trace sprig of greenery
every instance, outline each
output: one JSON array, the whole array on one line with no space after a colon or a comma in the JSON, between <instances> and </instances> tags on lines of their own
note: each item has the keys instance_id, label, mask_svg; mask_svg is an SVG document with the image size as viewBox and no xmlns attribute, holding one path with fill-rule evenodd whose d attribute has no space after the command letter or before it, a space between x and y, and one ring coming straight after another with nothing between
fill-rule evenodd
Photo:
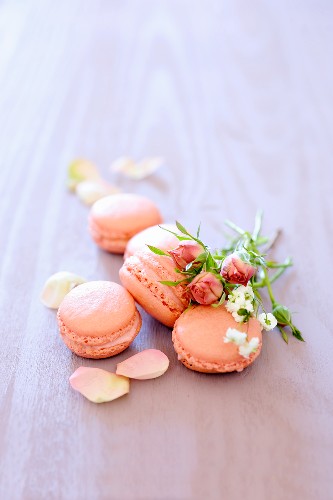
<instances>
[{"instance_id":1,"label":"sprig of greenery","mask_svg":"<svg viewBox=\"0 0 333 500\"><path fill-rule=\"evenodd\" d=\"M262 304L262 299L258 288L267 288L268 293L272 306L272 311L278 322L278 329L280 330L283 340L288 343L288 337L284 328L289 327L293 336L299 340L304 341L301 333L292 320L292 316L288 308L282 305L277 302L273 293L272 285L287 269L293 265L291 257L289 257L282 263L271 261L265 259L265 254L260 252L259 247L268 244L267 250L275 241L279 234L279 231L274 238L274 241L270 244L269 238L261 236L262 218L263 214L260 210L256 216L253 233L251 234L229 221L226 221L227 226L234 230L240 236L233 240L233 244L228 247L228 252L232 253L242 246L247 251L250 256L250 263L257 266L258 270L255 276L250 280L257 299ZM271 276L269 274L270 268L278 270ZM221 255L226 254L222 249ZM263 275L262 279L258 280L261 275Z\"/></svg>"},{"instance_id":2,"label":"sprig of greenery","mask_svg":"<svg viewBox=\"0 0 333 500\"><path fill-rule=\"evenodd\" d=\"M261 294L259 290L267 288L272 307L272 312L278 322L278 327L284 341L288 344L288 336L285 328L289 328L293 336L299 340L304 341L301 333L293 323L291 313L287 307L277 302L273 293L272 284L293 264L290 256L282 262L277 262L266 258L268 250L272 247L281 232L277 231L273 238L261 235L263 212L259 210L256 216L252 233L243 229L229 220L224 223L236 233L236 237L231 237L228 244L223 248L216 250L212 253L209 248L200 238L201 222L199 225L195 235L191 234L180 222L176 221L176 225L180 234L166 228L158 226L172 234L180 241L193 241L201 245L204 250L196 259L188 264L184 270L174 269L178 273L185 277L180 281L161 281L161 283L171 286L176 286L180 284L190 283L199 273L207 271L213 273L223 284L224 291L218 303L212 305L217 307L224 303L228 294L237 286L225 280L220 274L223 262L228 255L236 252L242 261L256 267L257 271L250 282L255 295L256 313L259 307L265 311ZM168 255L170 254L148 244L151 251L159 255ZM249 318L249 311L240 309L237 314L244 316L246 322ZM272 275L269 271L275 271Z\"/></svg>"}]
</instances>

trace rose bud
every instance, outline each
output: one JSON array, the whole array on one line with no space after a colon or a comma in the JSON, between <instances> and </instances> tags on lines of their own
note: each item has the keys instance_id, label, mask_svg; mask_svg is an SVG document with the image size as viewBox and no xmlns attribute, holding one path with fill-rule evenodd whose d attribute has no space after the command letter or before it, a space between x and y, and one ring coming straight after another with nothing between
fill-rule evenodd
<instances>
[{"instance_id":1,"label":"rose bud","mask_svg":"<svg viewBox=\"0 0 333 500\"><path fill-rule=\"evenodd\" d=\"M187 241L189 242L184 242L174 249L168 252L173 259L177 267L182 270L186 268L187 265L195 260L198 256L204 252L204 248L198 243L194 241Z\"/></svg>"},{"instance_id":2,"label":"rose bud","mask_svg":"<svg viewBox=\"0 0 333 500\"><path fill-rule=\"evenodd\" d=\"M249 263L243 261L238 253L234 252L225 258L222 264L221 273L222 277L231 283L244 285L246 286L248 282L256 272L256 268Z\"/></svg>"},{"instance_id":3,"label":"rose bud","mask_svg":"<svg viewBox=\"0 0 333 500\"><path fill-rule=\"evenodd\" d=\"M223 286L221 282L213 273L209 272L201 272L189 283L188 288L194 301L198 302L199 304L208 305L215 303L219 300L223 292Z\"/></svg>"}]
</instances>

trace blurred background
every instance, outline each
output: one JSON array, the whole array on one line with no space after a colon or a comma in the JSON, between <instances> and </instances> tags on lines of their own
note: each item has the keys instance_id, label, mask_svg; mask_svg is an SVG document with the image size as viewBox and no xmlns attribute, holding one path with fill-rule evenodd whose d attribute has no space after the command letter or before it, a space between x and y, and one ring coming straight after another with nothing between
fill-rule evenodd
<instances>
[{"instance_id":1,"label":"blurred background","mask_svg":"<svg viewBox=\"0 0 333 500\"><path fill-rule=\"evenodd\" d=\"M290 211L305 195L311 199L320 189L322 202L328 201L332 130L332 2L320 0L288 1L278 0L160 1L74 0L53 2L46 0L3 0L0 4L0 110L1 171L3 180L1 198L4 208L19 184L25 187L35 185L34 197L50 196L60 178L58 174L75 156L90 158L106 171L113 160L123 154L135 157L163 155L167 166L148 182L121 187L146 192L156 199L168 192L165 217L171 219L181 212L186 223L189 204L192 200L190 219L206 218L213 227L219 227L221 214L237 218L239 203L236 199L239 192L248 207L241 217L245 224L249 222L259 204L280 218L290 217ZM309 179L307 192L300 191L298 187L304 177ZM43 185L44 194L36 188Z\"/></svg>"}]
</instances>

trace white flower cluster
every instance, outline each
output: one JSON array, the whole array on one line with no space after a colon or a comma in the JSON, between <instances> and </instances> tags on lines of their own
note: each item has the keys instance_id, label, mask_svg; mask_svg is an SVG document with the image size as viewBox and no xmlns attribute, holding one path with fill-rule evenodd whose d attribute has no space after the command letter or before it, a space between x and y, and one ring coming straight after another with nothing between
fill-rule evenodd
<instances>
[{"instance_id":1,"label":"white flower cluster","mask_svg":"<svg viewBox=\"0 0 333 500\"><path fill-rule=\"evenodd\" d=\"M229 294L228 299L226 303L226 307L227 311L231 313L236 322L242 323L248 321L249 317L254 311L254 293L252 288L250 284L246 285L248 286L241 285L237 287Z\"/></svg>"},{"instance_id":2,"label":"white flower cluster","mask_svg":"<svg viewBox=\"0 0 333 500\"><path fill-rule=\"evenodd\" d=\"M232 328L228 328L226 335L224 338L224 343L229 343L231 342L239 346L239 354L245 358L249 358L250 354L257 351L259 344L259 337L253 337L249 342L247 339L247 334Z\"/></svg>"},{"instance_id":3,"label":"white flower cluster","mask_svg":"<svg viewBox=\"0 0 333 500\"><path fill-rule=\"evenodd\" d=\"M263 313L258 316L258 319L263 328L267 331L269 331L276 327L277 323L277 320L273 314L269 313Z\"/></svg>"},{"instance_id":4,"label":"white flower cluster","mask_svg":"<svg viewBox=\"0 0 333 500\"><path fill-rule=\"evenodd\" d=\"M243 332L241 332L236 329L232 328L228 328L226 335L224 338L224 342L227 343L234 343L237 345L243 345L247 338L247 334Z\"/></svg>"}]
</instances>

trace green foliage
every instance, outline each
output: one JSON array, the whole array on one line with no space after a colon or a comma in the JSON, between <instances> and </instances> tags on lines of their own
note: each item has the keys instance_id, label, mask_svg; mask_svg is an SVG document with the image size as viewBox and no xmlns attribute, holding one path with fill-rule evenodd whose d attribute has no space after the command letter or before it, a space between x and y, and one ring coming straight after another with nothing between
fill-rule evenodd
<instances>
[{"instance_id":1,"label":"green foliage","mask_svg":"<svg viewBox=\"0 0 333 500\"><path fill-rule=\"evenodd\" d=\"M158 255L169 256L169 254L158 248L151 245L147 245L148 247L153 253Z\"/></svg>"},{"instance_id":2,"label":"green foliage","mask_svg":"<svg viewBox=\"0 0 333 500\"><path fill-rule=\"evenodd\" d=\"M251 265L257 269L256 273L251 279L251 283L255 297L255 313L260 307L265 311L261 294L259 290L266 288L272 304L272 312L276 318L283 340L288 344L288 337L285 327L290 328L292 335L300 341L304 341L301 333L292 322L292 317L288 308L278 303L275 299L271 285L292 265L292 261L289 257L282 263L266 259L267 250L274 244L279 232L272 239L261 235L263 212L259 211L256 216L253 233L245 230L228 220L224 223L237 235L229 238L225 247L216 250L212 253L208 247L200 240L201 222L194 237L180 222L176 221L177 228L181 234L176 233L166 228L160 227L176 236L179 241L195 241L203 247L204 251L193 261L188 264L184 270L175 269L176 272L184 276L184 280L176 281L162 281L160 282L172 287L182 283L190 283L200 272L212 272L223 284L224 291L218 303L212 305L217 308L224 303L227 295L237 286L225 280L221 275L221 271L225 258L229 255L235 253L243 262ZM244 317L244 322L248 321L250 314L246 309L240 309L237 314ZM161 255L169 255L163 251L148 245L152 252Z\"/></svg>"}]
</instances>

